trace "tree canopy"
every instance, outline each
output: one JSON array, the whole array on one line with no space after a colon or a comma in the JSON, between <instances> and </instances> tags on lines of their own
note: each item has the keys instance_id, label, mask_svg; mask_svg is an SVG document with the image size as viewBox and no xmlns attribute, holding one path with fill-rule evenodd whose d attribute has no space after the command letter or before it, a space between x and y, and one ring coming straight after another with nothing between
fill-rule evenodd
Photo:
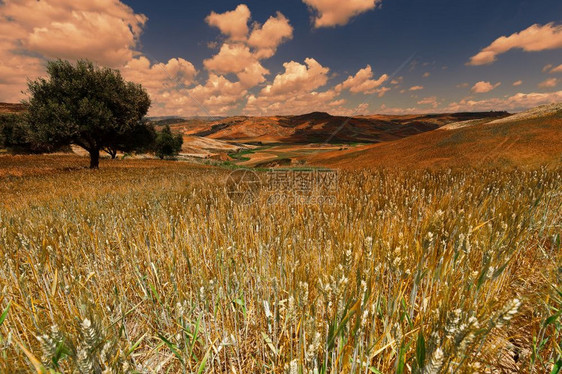
<instances>
[{"instance_id":1,"label":"tree canopy","mask_svg":"<svg viewBox=\"0 0 562 374\"><path fill-rule=\"evenodd\" d=\"M163 129L159 132L156 138L155 145L155 153L160 159L164 159L166 157L172 157L178 155L181 150L183 143L183 138L181 134L173 134L171 130L169 125L165 125Z\"/></svg>"},{"instance_id":2,"label":"tree canopy","mask_svg":"<svg viewBox=\"0 0 562 374\"><path fill-rule=\"evenodd\" d=\"M45 145L51 148L72 144L82 147L90 153L90 168L98 168L100 151L105 150L109 152L134 148L133 140L143 133L151 134L150 125L141 120L147 113L151 102L146 90L139 84L125 81L118 70L98 67L88 60L81 60L74 63L62 60L54 60L47 64L47 78L40 78L28 84L29 95L27 117L31 140L35 143Z\"/></svg>"}]
</instances>

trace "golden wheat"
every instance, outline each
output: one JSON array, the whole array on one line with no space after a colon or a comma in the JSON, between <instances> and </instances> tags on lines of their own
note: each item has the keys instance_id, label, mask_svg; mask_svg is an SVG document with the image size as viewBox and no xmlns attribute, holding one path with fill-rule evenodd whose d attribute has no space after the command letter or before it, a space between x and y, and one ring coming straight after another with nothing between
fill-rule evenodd
<instances>
[{"instance_id":1,"label":"golden wheat","mask_svg":"<svg viewBox=\"0 0 562 374\"><path fill-rule=\"evenodd\" d=\"M66 372L352 373L538 372L548 372L559 358L560 326L555 317L560 307L561 170L453 170L428 172L366 171L341 172L335 205L266 205L265 197L248 207L232 203L223 189L229 170L188 166L182 163L129 161L126 168L103 165L99 172L80 170L46 175L4 178L0 214L0 310L6 317L0 327L0 372L9 373L34 369Z\"/></svg>"}]
</instances>

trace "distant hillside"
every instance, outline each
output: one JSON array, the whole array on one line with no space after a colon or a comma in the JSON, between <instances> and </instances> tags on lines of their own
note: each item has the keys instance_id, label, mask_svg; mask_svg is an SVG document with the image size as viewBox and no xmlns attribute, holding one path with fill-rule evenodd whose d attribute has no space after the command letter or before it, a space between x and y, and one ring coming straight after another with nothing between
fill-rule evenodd
<instances>
[{"instance_id":1,"label":"distant hillside","mask_svg":"<svg viewBox=\"0 0 562 374\"><path fill-rule=\"evenodd\" d=\"M206 122L218 121L223 119L227 117L214 116L216 117L198 116L187 117L167 116L161 116L157 117L146 117L146 120L152 123L156 126L172 125L195 121Z\"/></svg>"},{"instance_id":2,"label":"distant hillside","mask_svg":"<svg viewBox=\"0 0 562 374\"><path fill-rule=\"evenodd\" d=\"M175 124L181 123L185 121L185 118L177 117L148 117L145 119L151 123L156 126L174 125Z\"/></svg>"},{"instance_id":3,"label":"distant hillside","mask_svg":"<svg viewBox=\"0 0 562 374\"><path fill-rule=\"evenodd\" d=\"M0 114L20 113L26 110L26 107L22 104L4 103L0 103Z\"/></svg>"},{"instance_id":4,"label":"distant hillside","mask_svg":"<svg viewBox=\"0 0 562 374\"><path fill-rule=\"evenodd\" d=\"M539 107L526 112L495 120L471 120L449 124L429 133L425 133L391 142L360 147L350 150L336 151L315 155L307 160L310 164L346 168L381 167L398 167L411 168L471 166L487 165L492 166L510 165L525 166L562 162L562 104Z\"/></svg>"},{"instance_id":5,"label":"distant hillside","mask_svg":"<svg viewBox=\"0 0 562 374\"><path fill-rule=\"evenodd\" d=\"M200 119L187 120L181 123L174 124L174 129L188 135L245 143L322 143L326 142L335 143L376 143L397 140L413 135L437 129L452 122L476 119L495 119L507 116L507 112L467 113L399 116L385 116L381 115L349 117L333 116L327 113L315 112L306 115L292 116L251 117L242 116L231 117L214 121L207 121Z\"/></svg>"}]
</instances>

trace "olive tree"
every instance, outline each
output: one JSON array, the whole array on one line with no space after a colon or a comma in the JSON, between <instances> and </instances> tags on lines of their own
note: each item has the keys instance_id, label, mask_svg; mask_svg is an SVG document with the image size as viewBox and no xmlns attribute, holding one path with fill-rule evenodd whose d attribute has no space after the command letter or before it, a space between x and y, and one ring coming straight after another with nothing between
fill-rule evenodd
<instances>
[{"instance_id":1,"label":"olive tree","mask_svg":"<svg viewBox=\"0 0 562 374\"><path fill-rule=\"evenodd\" d=\"M183 142L183 138L181 133L173 134L171 130L169 125L165 125L163 129L157 134L155 142L155 153L160 159L164 159L166 157L173 157L178 155L182 148Z\"/></svg>"},{"instance_id":2,"label":"olive tree","mask_svg":"<svg viewBox=\"0 0 562 374\"><path fill-rule=\"evenodd\" d=\"M98 168L100 150L116 150L126 143L127 147L131 147L130 143L121 141L139 133L139 129L147 125L142 120L148 111L151 102L146 90L139 84L125 81L118 70L98 67L89 61L83 59L74 63L58 59L47 63L47 78L40 78L28 83L29 94L27 118L30 134L33 141L53 148L73 144L83 148L90 154L90 168Z\"/></svg>"},{"instance_id":3,"label":"olive tree","mask_svg":"<svg viewBox=\"0 0 562 374\"><path fill-rule=\"evenodd\" d=\"M112 159L115 159L119 150L128 153L145 153L153 150L154 148L155 142L157 135L154 125L150 122L144 120L142 124L127 132L119 135L114 138L111 143L104 147L103 151L110 155Z\"/></svg>"}]
</instances>

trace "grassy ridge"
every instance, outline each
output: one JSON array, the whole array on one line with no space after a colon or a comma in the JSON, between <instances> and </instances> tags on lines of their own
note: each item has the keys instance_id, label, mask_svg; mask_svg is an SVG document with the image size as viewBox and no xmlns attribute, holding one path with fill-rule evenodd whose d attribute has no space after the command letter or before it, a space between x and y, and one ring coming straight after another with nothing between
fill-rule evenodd
<instances>
[{"instance_id":1,"label":"grassy ridge","mask_svg":"<svg viewBox=\"0 0 562 374\"><path fill-rule=\"evenodd\" d=\"M511 369L518 372L548 372L559 357L560 332L557 311L560 306L560 279L561 183L560 170L477 170L424 172L363 171L341 172L336 206L268 206L262 200L247 208L233 204L223 191L228 170L195 168L187 164L146 161L120 161L103 163L101 171L63 171L52 174L4 178L0 208L0 314L6 312L0 327L0 372L15 372L37 366L59 371L140 372L322 373L467 372Z\"/></svg>"}]
</instances>

